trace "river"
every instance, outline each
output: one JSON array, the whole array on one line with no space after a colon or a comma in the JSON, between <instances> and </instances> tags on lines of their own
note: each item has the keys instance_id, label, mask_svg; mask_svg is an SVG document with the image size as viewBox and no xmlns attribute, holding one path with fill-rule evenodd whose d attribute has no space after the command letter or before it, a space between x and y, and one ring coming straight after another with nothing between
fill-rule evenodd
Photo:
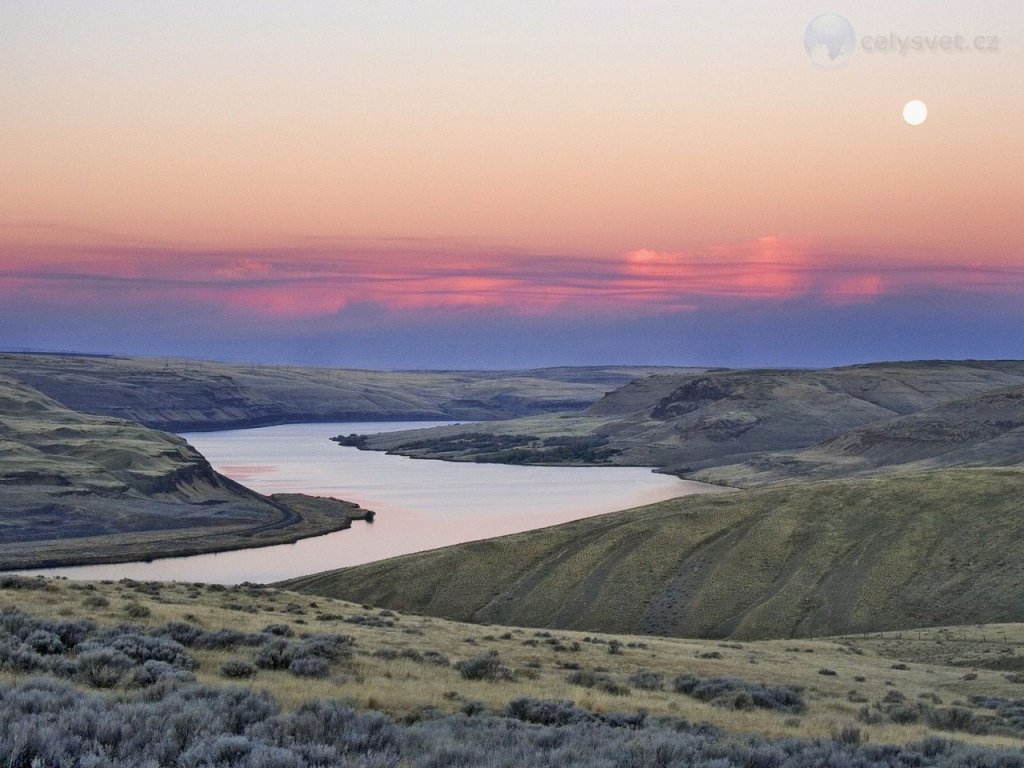
<instances>
[{"instance_id":1,"label":"river","mask_svg":"<svg viewBox=\"0 0 1024 768\"><path fill-rule=\"evenodd\" d=\"M262 493L299 492L351 500L377 513L374 523L355 521L350 529L282 545L124 564L69 567L30 572L92 580L115 579L199 581L211 583L269 582L443 546L538 528L693 493L715 492L723 489L652 472L644 468L608 467L534 467L421 460L340 446L328 439L338 434L383 432L435 425L421 422L299 424L183 435L220 472Z\"/></svg>"}]
</instances>

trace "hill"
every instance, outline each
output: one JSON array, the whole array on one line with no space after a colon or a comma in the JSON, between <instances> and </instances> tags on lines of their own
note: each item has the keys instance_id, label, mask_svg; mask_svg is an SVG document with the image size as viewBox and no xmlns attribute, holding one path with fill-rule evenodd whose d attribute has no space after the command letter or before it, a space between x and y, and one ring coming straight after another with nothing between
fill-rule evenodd
<instances>
[{"instance_id":1,"label":"hill","mask_svg":"<svg viewBox=\"0 0 1024 768\"><path fill-rule=\"evenodd\" d=\"M597 631L743 639L802 637L939 625L1024 620L1024 471L987 470L946 470L907 476L795 484L726 494L694 496L502 538L480 541L292 580L289 588L461 620Z\"/></svg>"},{"instance_id":2,"label":"hill","mask_svg":"<svg viewBox=\"0 0 1024 768\"><path fill-rule=\"evenodd\" d=\"M696 479L739 486L751 486L774 482L897 472L907 472L963 466L1007 467L1024 465L1024 387L1012 387L944 403L909 415L885 420L843 433L799 451L766 454L736 465L718 467L695 474Z\"/></svg>"},{"instance_id":3,"label":"hill","mask_svg":"<svg viewBox=\"0 0 1024 768\"><path fill-rule=\"evenodd\" d=\"M0 375L28 384L73 410L127 419L158 429L181 432L304 422L407 420L484 420L585 409L611 390L661 370L686 370L633 367L556 368L525 371L428 371L400 372L248 365L179 359L112 356L0 353Z\"/></svg>"},{"instance_id":4,"label":"hill","mask_svg":"<svg viewBox=\"0 0 1024 768\"><path fill-rule=\"evenodd\" d=\"M215 472L205 459L182 438L123 420L76 413L24 384L0 378L0 536L4 544L0 557L0 569L92 562L110 562L281 543L350 526L351 519L364 517L366 512L343 502L305 497L266 498Z\"/></svg>"},{"instance_id":5,"label":"hill","mask_svg":"<svg viewBox=\"0 0 1024 768\"><path fill-rule=\"evenodd\" d=\"M1024 384L1024 363L1016 361L924 361L904 363L882 363L821 370L711 370L698 373L659 375L633 382L607 395L582 413L551 418L534 418L369 436L364 447L415 456L477 461L511 461L529 463L594 463L595 455L601 463L653 466L684 476L700 478L719 477L711 473L695 474L712 467L737 464L774 452L801 449L853 431L947 403ZM562 447L568 442L578 449L575 455ZM780 463L779 474L785 474L785 463Z\"/></svg>"}]
</instances>

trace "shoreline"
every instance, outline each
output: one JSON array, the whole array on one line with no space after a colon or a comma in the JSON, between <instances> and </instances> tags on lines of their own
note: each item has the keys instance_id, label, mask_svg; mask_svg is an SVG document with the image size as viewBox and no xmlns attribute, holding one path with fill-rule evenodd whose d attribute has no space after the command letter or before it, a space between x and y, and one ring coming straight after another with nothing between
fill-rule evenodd
<instances>
[{"instance_id":1,"label":"shoreline","mask_svg":"<svg viewBox=\"0 0 1024 768\"><path fill-rule=\"evenodd\" d=\"M260 526L212 531L198 527L130 534L38 540L7 545L0 561L0 576L4 575L80 566L115 565L244 550L295 543L302 540L350 529L354 520L372 523L375 513L354 503L328 497L318 497L301 494L275 494L269 497L289 513L279 520ZM51 554L38 556L36 552L46 552Z\"/></svg>"},{"instance_id":2,"label":"shoreline","mask_svg":"<svg viewBox=\"0 0 1024 768\"><path fill-rule=\"evenodd\" d=\"M151 428L181 436L188 433L205 433L264 428L269 427L310 424L357 423L380 423L397 422L426 423L442 421L460 421L460 419L443 414L430 414L410 415L406 413L381 414L352 412L326 416L322 414L302 414L292 417L252 417L223 422L193 421L168 422L155 426L146 424Z\"/></svg>"}]
</instances>

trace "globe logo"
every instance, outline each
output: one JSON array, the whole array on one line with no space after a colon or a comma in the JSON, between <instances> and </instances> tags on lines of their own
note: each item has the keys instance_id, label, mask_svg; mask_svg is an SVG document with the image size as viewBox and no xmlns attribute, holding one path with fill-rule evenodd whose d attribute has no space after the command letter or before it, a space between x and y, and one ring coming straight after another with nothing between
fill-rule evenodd
<instances>
[{"instance_id":1,"label":"globe logo","mask_svg":"<svg viewBox=\"0 0 1024 768\"><path fill-rule=\"evenodd\" d=\"M804 34L804 46L810 58L816 65L824 67L837 67L846 63L852 54L855 46L855 35L851 24L845 17L835 14L824 14L816 17L808 25Z\"/></svg>"}]
</instances>

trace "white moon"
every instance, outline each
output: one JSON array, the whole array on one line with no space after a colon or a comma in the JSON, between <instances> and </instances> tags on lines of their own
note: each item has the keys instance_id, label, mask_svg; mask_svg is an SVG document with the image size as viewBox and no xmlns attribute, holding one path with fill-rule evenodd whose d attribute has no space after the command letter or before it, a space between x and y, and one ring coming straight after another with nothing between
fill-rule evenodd
<instances>
[{"instance_id":1,"label":"white moon","mask_svg":"<svg viewBox=\"0 0 1024 768\"><path fill-rule=\"evenodd\" d=\"M903 109L903 118L909 125L916 126L922 124L926 120L928 111L925 103L919 100L913 100L906 103Z\"/></svg>"}]
</instances>

